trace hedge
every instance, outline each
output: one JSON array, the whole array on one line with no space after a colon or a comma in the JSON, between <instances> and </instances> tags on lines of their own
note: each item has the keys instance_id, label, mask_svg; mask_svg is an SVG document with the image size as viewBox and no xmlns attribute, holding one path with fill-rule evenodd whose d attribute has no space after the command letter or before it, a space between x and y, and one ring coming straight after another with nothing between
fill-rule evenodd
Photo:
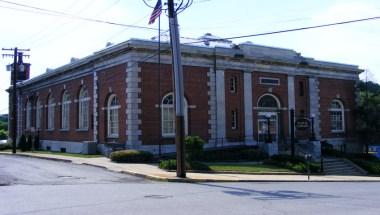
<instances>
[{"instance_id":1,"label":"hedge","mask_svg":"<svg viewBox=\"0 0 380 215\"><path fill-rule=\"evenodd\" d=\"M193 161L191 162L186 162L186 169L189 170L194 170L209 171L211 170L207 165L200 162ZM171 159L167 160L161 160L159 164L159 168L167 170L176 170L176 160L174 159Z\"/></svg>"},{"instance_id":2,"label":"hedge","mask_svg":"<svg viewBox=\"0 0 380 215\"><path fill-rule=\"evenodd\" d=\"M11 149L12 149L12 145L8 143L6 144L0 144L0 151Z\"/></svg>"},{"instance_id":3,"label":"hedge","mask_svg":"<svg viewBox=\"0 0 380 215\"><path fill-rule=\"evenodd\" d=\"M124 163L141 163L148 162L152 161L153 157L153 154L149 152L136 150L120 150L122 151L117 151L113 152L110 154L110 158L113 162Z\"/></svg>"}]
</instances>

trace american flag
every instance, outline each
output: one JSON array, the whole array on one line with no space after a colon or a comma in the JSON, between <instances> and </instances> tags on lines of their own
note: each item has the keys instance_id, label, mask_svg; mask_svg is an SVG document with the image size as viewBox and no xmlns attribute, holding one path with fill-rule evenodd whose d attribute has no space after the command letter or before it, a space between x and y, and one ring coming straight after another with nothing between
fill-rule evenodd
<instances>
[{"instance_id":1,"label":"american flag","mask_svg":"<svg viewBox=\"0 0 380 215\"><path fill-rule=\"evenodd\" d=\"M148 24L153 24L157 18L161 15L162 9L162 7L161 0L158 0L156 5L152 13Z\"/></svg>"}]
</instances>

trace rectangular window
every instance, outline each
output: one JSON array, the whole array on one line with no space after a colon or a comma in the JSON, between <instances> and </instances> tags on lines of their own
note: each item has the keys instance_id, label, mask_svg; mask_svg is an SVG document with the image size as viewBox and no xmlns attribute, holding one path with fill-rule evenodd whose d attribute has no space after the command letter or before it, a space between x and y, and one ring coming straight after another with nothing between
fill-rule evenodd
<instances>
[{"instance_id":1,"label":"rectangular window","mask_svg":"<svg viewBox=\"0 0 380 215\"><path fill-rule=\"evenodd\" d=\"M26 128L29 129L31 128L32 120L32 116L31 118L32 112L31 102L29 100L27 104L26 115Z\"/></svg>"},{"instance_id":2,"label":"rectangular window","mask_svg":"<svg viewBox=\"0 0 380 215\"><path fill-rule=\"evenodd\" d=\"M62 123L61 128L63 129L67 129L65 130L69 129L69 109L70 103L67 102L62 104Z\"/></svg>"},{"instance_id":3,"label":"rectangular window","mask_svg":"<svg viewBox=\"0 0 380 215\"><path fill-rule=\"evenodd\" d=\"M280 85L280 79L276 78L260 77L260 84L269 85Z\"/></svg>"},{"instance_id":4,"label":"rectangular window","mask_svg":"<svg viewBox=\"0 0 380 215\"><path fill-rule=\"evenodd\" d=\"M237 110L233 110L232 112L231 110L231 126L232 130L237 130L238 126L238 115Z\"/></svg>"},{"instance_id":5,"label":"rectangular window","mask_svg":"<svg viewBox=\"0 0 380 215\"><path fill-rule=\"evenodd\" d=\"M232 93L236 93L237 89L236 90L237 86L237 79L234 75L234 77L231 77L230 80L230 92Z\"/></svg>"},{"instance_id":6,"label":"rectangular window","mask_svg":"<svg viewBox=\"0 0 380 215\"><path fill-rule=\"evenodd\" d=\"M110 110L110 129L109 127L110 131L109 136L116 137L118 137L119 131L119 118L118 113L119 109L115 108L114 108Z\"/></svg>"},{"instance_id":7,"label":"rectangular window","mask_svg":"<svg viewBox=\"0 0 380 215\"><path fill-rule=\"evenodd\" d=\"M83 99L79 101L79 121L78 125L79 129L88 129L89 121L88 117L89 105L89 100L87 99Z\"/></svg>"},{"instance_id":8,"label":"rectangular window","mask_svg":"<svg viewBox=\"0 0 380 215\"><path fill-rule=\"evenodd\" d=\"M47 129L51 130L54 129L54 107L53 105L49 105L48 108L48 124Z\"/></svg>"},{"instance_id":9,"label":"rectangular window","mask_svg":"<svg viewBox=\"0 0 380 215\"><path fill-rule=\"evenodd\" d=\"M343 119L342 112L340 111L330 111L331 126L332 126L331 130L334 131L343 131Z\"/></svg>"},{"instance_id":10,"label":"rectangular window","mask_svg":"<svg viewBox=\"0 0 380 215\"><path fill-rule=\"evenodd\" d=\"M171 107L163 107L162 110L162 135L165 136L175 136L175 118L174 107L170 106Z\"/></svg>"},{"instance_id":11,"label":"rectangular window","mask_svg":"<svg viewBox=\"0 0 380 215\"><path fill-rule=\"evenodd\" d=\"M304 82L300 81L299 84L299 96L304 96Z\"/></svg>"},{"instance_id":12,"label":"rectangular window","mask_svg":"<svg viewBox=\"0 0 380 215\"><path fill-rule=\"evenodd\" d=\"M41 129L41 125L42 109L42 104L41 106L40 102L37 102L36 113L36 129Z\"/></svg>"}]
</instances>

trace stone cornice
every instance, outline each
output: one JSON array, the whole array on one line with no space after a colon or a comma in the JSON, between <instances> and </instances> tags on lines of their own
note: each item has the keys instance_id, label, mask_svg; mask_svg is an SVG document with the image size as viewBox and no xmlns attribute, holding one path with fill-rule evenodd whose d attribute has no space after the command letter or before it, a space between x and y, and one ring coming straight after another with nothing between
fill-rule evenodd
<instances>
[{"instance_id":1,"label":"stone cornice","mask_svg":"<svg viewBox=\"0 0 380 215\"><path fill-rule=\"evenodd\" d=\"M188 66L196 66L213 68L216 61L216 68L222 70L229 69L233 69L256 72L265 72L295 75L301 75L354 80L358 80L358 74L363 71L356 66L350 65L319 61L309 58L304 58L298 53L292 50L248 44L242 44L231 48L217 47L213 48L209 47L195 46L191 44L184 44L182 48L183 65ZM97 71L130 61L156 63L157 61L157 42L137 39L132 39L127 41L94 53L87 57L80 59L24 82L17 84L23 89L33 89L45 87L87 75L94 71ZM170 47L168 43L162 43L162 48L161 63L166 64L171 64ZM307 65L300 65L300 60Z\"/></svg>"}]
</instances>

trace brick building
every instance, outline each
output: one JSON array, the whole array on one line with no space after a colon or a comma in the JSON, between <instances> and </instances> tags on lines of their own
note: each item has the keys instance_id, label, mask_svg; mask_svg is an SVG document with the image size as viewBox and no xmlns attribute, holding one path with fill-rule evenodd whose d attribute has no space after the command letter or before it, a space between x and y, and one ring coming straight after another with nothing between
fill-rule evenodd
<instances>
[{"instance_id":1,"label":"brick building","mask_svg":"<svg viewBox=\"0 0 380 215\"><path fill-rule=\"evenodd\" d=\"M326 140L337 146L351 140L353 132L353 111L355 107L355 85L361 70L357 66L319 61L304 57L292 50L256 45L248 42L237 45L227 42L223 47L204 45L205 46L182 45L185 97L185 129L187 135L198 135L208 142L207 147L241 145L263 145L267 134L268 120L272 142L280 146L289 144L290 132L289 110L294 109L297 117L313 117L315 134L318 140ZM157 153L174 152L174 120L173 93L170 48L168 44L162 44L161 67L158 73L157 41L132 39L107 48L82 59L74 60L70 63L19 84L19 112L18 133L38 133L44 149L77 153L90 153L97 149L104 152L109 146L147 150ZM296 137L300 142L309 138L310 130L303 131L297 130Z\"/></svg>"}]
</instances>

